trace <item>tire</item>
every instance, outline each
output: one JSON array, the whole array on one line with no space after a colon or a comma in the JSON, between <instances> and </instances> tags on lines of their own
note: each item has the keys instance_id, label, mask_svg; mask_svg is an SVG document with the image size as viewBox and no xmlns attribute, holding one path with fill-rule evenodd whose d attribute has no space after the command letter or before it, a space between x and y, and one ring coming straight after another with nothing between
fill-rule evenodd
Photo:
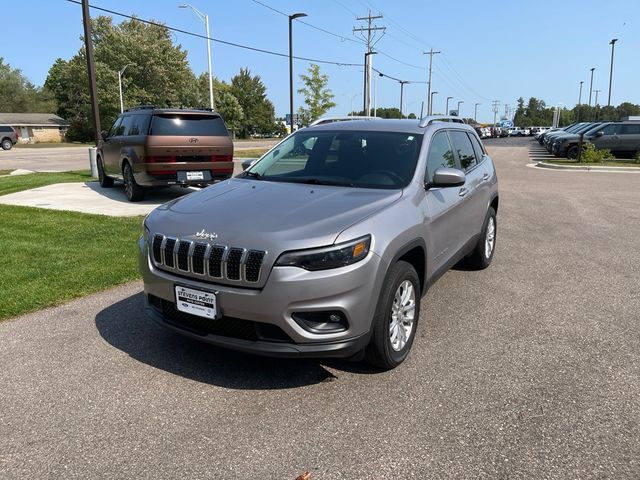
<instances>
[{"instance_id":1,"label":"tire","mask_svg":"<svg viewBox=\"0 0 640 480\"><path fill-rule=\"evenodd\" d=\"M103 162L101 157L97 157L97 166L99 183L102 188L109 188L113 187L114 183L114 179L106 175L104 168Z\"/></svg>"},{"instance_id":2,"label":"tire","mask_svg":"<svg viewBox=\"0 0 640 480\"><path fill-rule=\"evenodd\" d=\"M566 157L570 159L577 159L578 155L579 147L580 146L574 145L570 147L569 148L566 153Z\"/></svg>"},{"instance_id":3,"label":"tire","mask_svg":"<svg viewBox=\"0 0 640 480\"><path fill-rule=\"evenodd\" d=\"M127 197L130 202L135 202L139 201L143 199L145 194L144 188L137 184L134 177L133 172L131 165L126 161L123 167L123 175L125 187L125 192Z\"/></svg>"},{"instance_id":4,"label":"tire","mask_svg":"<svg viewBox=\"0 0 640 480\"><path fill-rule=\"evenodd\" d=\"M10 150L13 146L13 144L11 140L7 139L3 139L1 143L1 146L3 150Z\"/></svg>"},{"instance_id":5,"label":"tire","mask_svg":"<svg viewBox=\"0 0 640 480\"><path fill-rule=\"evenodd\" d=\"M408 355L414 340L419 318L421 290L419 277L412 265L403 261L399 261L388 270L372 323L372 336L370 342L365 351L365 360L372 365L387 370L393 369L402 363ZM406 303L405 322L399 324L392 315L397 315L397 309L398 301Z\"/></svg>"},{"instance_id":6,"label":"tire","mask_svg":"<svg viewBox=\"0 0 640 480\"><path fill-rule=\"evenodd\" d=\"M497 224L496 213L492 206L490 207L487 213L479 240L473 252L467 257L466 262L468 266L479 270L487 268L491 263L494 254L497 235Z\"/></svg>"}]
</instances>

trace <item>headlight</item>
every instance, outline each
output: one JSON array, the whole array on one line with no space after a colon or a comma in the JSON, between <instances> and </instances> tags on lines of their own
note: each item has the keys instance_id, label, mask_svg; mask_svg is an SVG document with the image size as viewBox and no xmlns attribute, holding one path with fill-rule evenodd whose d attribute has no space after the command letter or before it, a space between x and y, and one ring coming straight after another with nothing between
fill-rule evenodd
<instances>
[{"instance_id":1,"label":"headlight","mask_svg":"<svg viewBox=\"0 0 640 480\"><path fill-rule=\"evenodd\" d=\"M295 266L312 271L336 268L352 264L357 262L365 258L369 251L371 238L370 234L357 239L339 244L319 248L286 252L279 257L275 264L277 266Z\"/></svg>"}]
</instances>

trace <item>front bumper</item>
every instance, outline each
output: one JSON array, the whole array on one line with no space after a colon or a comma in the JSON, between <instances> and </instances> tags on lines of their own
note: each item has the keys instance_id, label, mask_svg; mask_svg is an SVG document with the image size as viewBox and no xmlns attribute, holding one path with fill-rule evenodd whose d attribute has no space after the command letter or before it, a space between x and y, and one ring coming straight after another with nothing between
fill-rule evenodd
<instances>
[{"instance_id":1,"label":"front bumper","mask_svg":"<svg viewBox=\"0 0 640 480\"><path fill-rule=\"evenodd\" d=\"M375 311L386 267L382 259L372 252L363 260L352 265L335 269L311 272L295 267L273 267L265 284L261 289L248 288L212 283L176 275L156 268L150 260L146 242L141 238L139 263L144 282L144 289L148 314L159 323L183 335L215 345L240 351L270 356L333 357L350 357L362 350L369 342L371 325ZM258 325L277 326L286 336L274 341L259 335L255 338L249 339L216 334L215 327L209 331L195 331L175 321L153 302L175 303L175 284L197 289L214 290L217 294L217 303L225 322L248 321ZM315 333L306 329L293 319L293 312L315 312L320 311L339 311L346 317L348 326L344 331L329 333Z\"/></svg>"}]
</instances>

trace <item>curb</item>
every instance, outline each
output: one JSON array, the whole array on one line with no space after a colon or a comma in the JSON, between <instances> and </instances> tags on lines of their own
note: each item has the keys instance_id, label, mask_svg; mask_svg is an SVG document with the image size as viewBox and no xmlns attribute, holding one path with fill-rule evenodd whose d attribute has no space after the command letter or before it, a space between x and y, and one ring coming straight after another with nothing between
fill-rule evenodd
<instances>
[{"instance_id":1,"label":"curb","mask_svg":"<svg viewBox=\"0 0 640 480\"><path fill-rule=\"evenodd\" d=\"M599 166L581 166L559 165L538 161L535 165L539 168L558 170L578 171L597 172L604 172L615 173L619 172L640 173L640 167L619 167L613 166L609 167Z\"/></svg>"}]
</instances>

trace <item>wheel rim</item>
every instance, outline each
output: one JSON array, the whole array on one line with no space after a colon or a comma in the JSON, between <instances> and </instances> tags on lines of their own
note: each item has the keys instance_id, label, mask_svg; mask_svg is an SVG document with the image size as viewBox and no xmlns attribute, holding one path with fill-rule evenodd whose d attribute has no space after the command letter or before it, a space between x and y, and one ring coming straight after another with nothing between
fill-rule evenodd
<instances>
[{"instance_id":1,"label":"wheel rim","mask_svg":"<svg viewBox=\"0 0 640 480\"><path fill-rule=\"evenodd\" d=\"M413 330L415 322L415 312L416 302L415 289L413 283L408 280L406 280L401 283L396 291L391 309L391 319L389 325L389 337L391 346L394 351L401 351L406 345L409 340Z\"/></svg>"},{"instance_id":2,"label":"wheel rim","mask_svg":"<svg viewBox=\"0 0 640 480\"><path fill-rule=\"evenodd\" d=\"M493 216L491 216L487 224L485 239L485 255L488 260L492 255L495 243L495 220Z\"/></svg>"}]
</instances>

